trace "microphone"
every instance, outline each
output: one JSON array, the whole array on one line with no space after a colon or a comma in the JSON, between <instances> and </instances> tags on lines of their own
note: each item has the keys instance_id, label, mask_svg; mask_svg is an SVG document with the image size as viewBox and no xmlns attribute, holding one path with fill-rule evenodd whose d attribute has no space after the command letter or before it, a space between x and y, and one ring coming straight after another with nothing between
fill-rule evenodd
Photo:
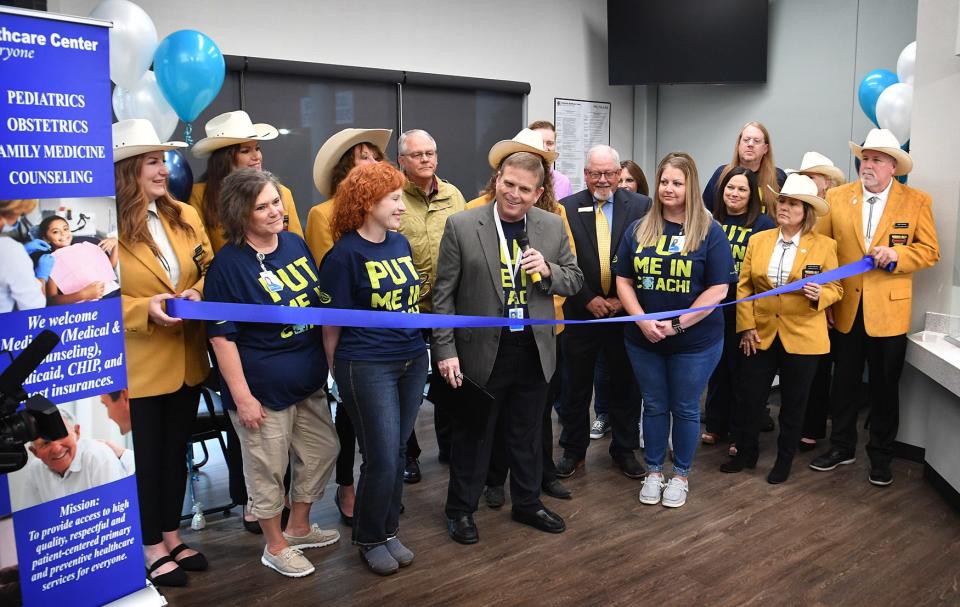
<instances>
[{"instance_id":1,"label":"microphone","mask_svg":"<svg viewBox=\"0 0 960 607\"><path fill-rule=\"evenodd\" d=\"M530 248L529 239L525 230L521 229L516 237L516 241L522 253L524 253ZM535 272L530 275L531 281L542 291L546 292L546 287L542 282L542 278L539 272Z\"/></svg>"},{"instance_id":2,"label":"microphone","mask_svg":"<svg viewBox=\"0 0 960 607\"><path fill-rule=\"evenodd\" d=\"M26 398L23 388L23 383L27 378L43 361L60 342L60 337L52 331L44 330L37 335L33 340L11 363L0 375L0 394L9 398L17 399L18 403Z\"/></svg>"}]
</instances>

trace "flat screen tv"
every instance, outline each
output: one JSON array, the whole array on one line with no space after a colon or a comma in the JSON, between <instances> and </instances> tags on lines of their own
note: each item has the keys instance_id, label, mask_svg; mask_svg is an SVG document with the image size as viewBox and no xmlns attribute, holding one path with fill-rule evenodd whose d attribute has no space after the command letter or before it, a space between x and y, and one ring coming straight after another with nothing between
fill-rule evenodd
<instances>
[{"instance_id":1,"label":"flat screen tv","mask_svg":"<svg viewBox=\"0 0 960 607\"><path fill-rule=\"evenodd\" d=\"M768 0L607 0L609 83L615 85L698 83L761 83L766 81L768 33Z\"/></svg>"}]
</instances>

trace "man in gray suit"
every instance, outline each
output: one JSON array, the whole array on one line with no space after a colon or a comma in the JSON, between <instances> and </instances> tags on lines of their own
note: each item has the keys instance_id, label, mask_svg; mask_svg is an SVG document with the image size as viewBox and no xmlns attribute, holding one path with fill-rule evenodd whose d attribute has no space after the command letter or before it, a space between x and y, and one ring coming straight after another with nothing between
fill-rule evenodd
<instances>
[{"instance_id":1,"label":"man in gray suit","mask_svg":"<svg viewBox=\"0 0 960 607\"><path fill-rule=\"evenodd\" d=\"M510 473L513 520L556 534L566 530L564 521L540 502L542 410L548 383L556 368L555 329L550 325L434 330L434 351L442 378L454 388L461 388L465 377L484 387L495 399L486 411L471 410L470 403L461 403L454 415L449 482L446 509L449 535L456 541L470 545L480 539L473 518L484 485L497 421L504 427ZM441 242L433 302L435 313L549 319L554 319L553 295L570 296L578 292L584 277L575 260L561 217L533 207L543 192L544 169L541 158L528 152L517 152L504 159L497 177L494 203L452 215L447 221ZM522 252L522 243L527 235L530 248Z\"/></svg>"}]
</instances>

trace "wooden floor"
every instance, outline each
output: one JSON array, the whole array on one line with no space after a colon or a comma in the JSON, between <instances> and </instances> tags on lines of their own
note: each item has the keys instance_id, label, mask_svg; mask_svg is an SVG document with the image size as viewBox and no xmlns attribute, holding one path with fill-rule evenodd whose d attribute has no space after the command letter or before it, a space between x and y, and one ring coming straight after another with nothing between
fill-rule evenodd
<instances>
[{"instance_id":1,"label":"wooden floor","mask_svg":"<svg viewBox=\"0 0 960 607\"><path fill-rule=\"evenodd\" d=\"M211 516L204 531L184 530L184 540L205 552L212 565L208 572L191 574L189 587L163 591L173 606L273 605L283 607L326 605L426 606L435 605L811 605L815 606L960 605L960 517L921 477L922 465L900 460L893 462L894 485L880 489L867 483L866 459L861 446L856 464L825 473L806 468L812 454L799 454L789 482L775 487L764 479L772 463L775 433L761 436L763 453L757 470L734 475L721 474L717 468L726 458L724 446L701 447L696 457L688 503L680 509L641 505L637 499L640 483L626 478L612 467L607 452L609 438L592 442L585 471L567 481L575 496L570 502L544 497L545 503L566 519L568 530L554 536L511 522L508 504L498 512L482 505L475 517L482 541L472 547L455 544L446 534L443 510L448 471L437 459L430 403L424 403L416 430L424 449L421 483L406 486L400 537L417 555L413 565L390 577L381 578L366 570L336 514L332 482L323 501L314 507L313 519L323 527L338 527L343 537L336 546L306 551L318 572L303 579L287 579L259 564L263 540L242 530L239 516ZM198 493L206 505L225 499L226 469L214 460L205 469Z\"/></svg>"}]
</instances>

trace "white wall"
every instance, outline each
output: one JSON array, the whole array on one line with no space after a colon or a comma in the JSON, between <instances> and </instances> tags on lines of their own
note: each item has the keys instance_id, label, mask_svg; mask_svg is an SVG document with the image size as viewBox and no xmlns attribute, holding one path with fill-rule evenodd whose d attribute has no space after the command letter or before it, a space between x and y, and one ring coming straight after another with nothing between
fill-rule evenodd
<instances>
[{"instance_id":1,"label":"white wall","mask_svg":"<svg viewBox=\"0 0 960 607\"><path fill-rule=\"evenodd\" d=\"M957 0L921 0L919 5L917 35L917 54L914 103L911 130L911 152L916 166L910 177L909 184L930 193L934 201L934 212L941 252L941 261L933 268L920 273L915 277L914 298L914 326L918 328L924 311L947 313L955 313L960 315L960 288L955 278L958 262L958 211L960 205L960 176L954 156L960 136L957 102L960 98L960 57L955 56L960 4Z\"/></svg>"},{"instance_id":2,"label":"white wall","mask_svg":"<svg viewBox=\"0 0 960 607\"><path fill-rule=\"evenodd\" d=\"M294 0L206 0L165 0L161 2L138 1L154 22L161 38L179 29L196 29L208 35L228 54L530 82L532 90L528 102L528 119L553 119L553 97L606 101L612 103L611 145L627 152L633 145L633 88L607 86L606 0L488 0L481 2L462 0L423 0L419 2L399 2L395 0L310 1ZM49 0L49 11L85 16L98 4L98 0Z\"/></svg>"},{"instance_id":3,"label":"white wall","mask_svg":"<svg viewBox=\"0 0 960 607\"><path fill-rule=\"evenodd\" d=\"M768 76L766 84L708 85L662 85L649 103L637 103L638 111L646 114L636 122L655 116L655 155L643 169L653 171L657 160L670 151L681 150L691 153L697 161L704 183L715 167L730 161L737 132L743 124L754 119L764 123L770 130L776 164L783 168L796 168L804 152L814 149L830 157L837 165L853 174L853 164L847 141L862 141L871 124L857 105L856 92L861 79L872 69L885 68L894 71L899 53L915 37L917 0L771 0L768 45ZM650 133L637 132L636 150L648 149Z\"/></svg>"}]
</instances>

